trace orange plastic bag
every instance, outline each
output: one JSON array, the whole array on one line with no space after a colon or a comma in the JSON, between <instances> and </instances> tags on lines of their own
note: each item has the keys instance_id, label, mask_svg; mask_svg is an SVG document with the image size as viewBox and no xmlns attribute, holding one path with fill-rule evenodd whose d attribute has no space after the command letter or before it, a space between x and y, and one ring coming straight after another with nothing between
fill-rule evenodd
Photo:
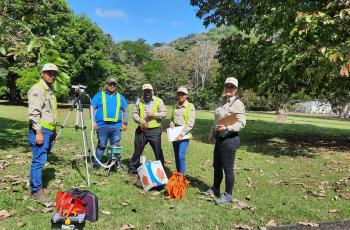
<instances>
[{"instance_id":1,"label":"orange plastic bag","mask_svg":"<svg viewBox=\"0 0 350 230\"><path fill-rule=\"evenodd\" d=\"M77 198L66 192L56 192L56 209L59 214L63 217L66 217L74 215L75 216L79 214L85 214L85 203L81 200Z\"/></svg>"},{"instance_id":2,"label":"orange plastic bag","mask_svg":"<svg viewBox=\"0 0 350 230\"><path fill-rule=\"evenodd\" d=\"M188 187L190 182L184 178L183 173L173 172L172 175L169 180L167 186L166 184L166 189L169 197L177 199L181 199L185 196L187 187Z\"/></svg>"}]
</instances>

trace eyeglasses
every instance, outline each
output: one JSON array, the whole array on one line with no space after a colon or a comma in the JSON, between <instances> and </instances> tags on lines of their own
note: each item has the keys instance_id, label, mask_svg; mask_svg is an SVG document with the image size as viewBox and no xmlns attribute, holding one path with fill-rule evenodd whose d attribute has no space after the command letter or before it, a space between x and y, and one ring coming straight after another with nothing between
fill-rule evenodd
<instances>
[{"instance_id":1,"label":"eyeglasses","mask_svg":"<svg viewBox=\"0 0 350 230\"><path fill-rule=\"evenodd\" d=\"M235 86L230 84L226 84L225 87L226 88L228 88L233 89L237 87Z\"/></svg>"}]
</instances>

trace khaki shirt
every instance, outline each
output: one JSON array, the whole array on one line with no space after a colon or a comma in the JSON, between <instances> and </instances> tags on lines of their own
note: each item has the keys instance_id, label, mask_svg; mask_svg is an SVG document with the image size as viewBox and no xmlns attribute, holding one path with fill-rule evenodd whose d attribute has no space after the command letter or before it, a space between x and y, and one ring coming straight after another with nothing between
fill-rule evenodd
<instances>
[{"instance_id":1,"label":"khaki shirt","mask_svg":"<svg viewBox=\"0 0 350 230\"><path fill-rule=\"evenodd\" d=\"M160 99L157 109L156 116L156 120L158 124L161 124L161 120L166 117L167 113L166 108L162 99L158 98ZM155 100L156 98L157 97L153 96L151 101L147 104L145 104L145 109L144 113L146 117L144 118L147 123L148 124L152 119L152 118L147 116L146 113L146 111L154 111ZM140 105L139 107L140 101L140 100L144 101L142 100L144 99L138 99L136 103L132 114L133 118L136 123L140 123L140 118L141 120L140 113Z\"/></svg>"},{"instance_id":2,"label":"khaki shirt","mask_svg":"<svg viewBox=\"0 0 350 230\"><path fill-rule=\"evenodd\" d=\"M215 121L214 122L210 133L210 137L214 137L217 127L217 122L222 119L230 115L235 114L236 114L237 120L238 121L231 125L227 125L227 131L230 132L238 132L243 128L244 128L246 124L246 120L245 109L244 105L240 99L234 100L237 96L233 96L227 99L221 98L214 113L215 117Z\"/></svg>"},{"instance_id":3,"label":"khaki shirt","mask_svg":"<svg viewBox=\"0 0 350 230\"><path fill-rule=\"evenodd\" d=\"M183 136L184 136L192 130L194 126L195 122L195 108L193 104L191 102L191 104L186 100L184 104L181 106L177 103L174 109L171 123L176 126L185 126L183 130L181 131L180 135ZM187 124L184 124L185 120L185 112L188 105L190 105L190 110L189 112Z\"/></svg>"},{"instance_id":4,"label":"khaki shirt","mask_svg":"<svg viewBox=\"0 0 350 230\"><path fill-rule=\"evenodd\" d=\"M29 122L35 130L42 129L39 123L41 119L42 120L49 124L53 124L56 122L54 114L54 94L53 90L51 86L49 87L46 82L42 79L39 80L43 85L45 89L49 94L51 98L48 98L44 90L40 86L36 85L32 86L28 93L28 110Z\"/></svg>"}]
</instances>

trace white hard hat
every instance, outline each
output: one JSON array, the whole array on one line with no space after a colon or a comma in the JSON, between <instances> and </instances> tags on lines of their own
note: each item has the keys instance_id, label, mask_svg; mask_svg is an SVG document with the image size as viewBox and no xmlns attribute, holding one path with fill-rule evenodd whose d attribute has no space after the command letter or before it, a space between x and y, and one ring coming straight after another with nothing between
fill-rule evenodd
<instances>
[{"instance_id":1,"label":"white hard hat","mask_svg":"<svg viewBox=\"0 0 350 230\"><path fill-rule=\"evenodd\" d=\"M151 84L145 84L142 86L142 90L144 90L148 89L153 91L153 88Z\"/></svg>"},{"instance_id":2,"label":"white hard hat","mask_svg":"<svg viewBox=\"0 0 350 230\"><path fill-rule=\"evenodd\" d=\"M225 84L232 84L236 86L238 89L238 80L237 79L233 77L228 77L230 78L226 78Z\"/></svg>"},{"instance_id":3,"label":"white hard hat","mask_svg":"<svg viewBox=\"0 0 350 230\"><path fill-rule=\"evenodd\" d=\"M55 64L51 63L47 63L43 66L42 71L42 72L47 71L54 71L58 72L58 68Z\"/></svg>"},{"instance_id":4,"label":"white hard hat","mask_svg":"<svg viewBox=\"0 0 350 230\"><path fill-rule=\"evenodd\" d=\"M177 91L178 92L182 92L186 94L187 96L188 94L188 90L184 87L179 87Z\"/></svg>"}]
</instances>

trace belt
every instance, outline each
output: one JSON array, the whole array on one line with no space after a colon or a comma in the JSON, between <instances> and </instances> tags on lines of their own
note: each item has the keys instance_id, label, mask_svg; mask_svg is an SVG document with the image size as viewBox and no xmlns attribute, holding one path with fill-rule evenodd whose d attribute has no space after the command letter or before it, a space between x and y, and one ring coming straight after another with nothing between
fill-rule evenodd
<instances>
[{"instance_id":1,"label":"belt","mask_svg":"<svg viewBox=\"0 0 350 230\"><path fill-rule=\"evenodd\" d=\"M215 135L217 139L223 140L224 139L231 138L239 136L239 133L237 132L229 132L231 133L223 134L216 133L216 135Z\"/></svg>"}]
</instances>

